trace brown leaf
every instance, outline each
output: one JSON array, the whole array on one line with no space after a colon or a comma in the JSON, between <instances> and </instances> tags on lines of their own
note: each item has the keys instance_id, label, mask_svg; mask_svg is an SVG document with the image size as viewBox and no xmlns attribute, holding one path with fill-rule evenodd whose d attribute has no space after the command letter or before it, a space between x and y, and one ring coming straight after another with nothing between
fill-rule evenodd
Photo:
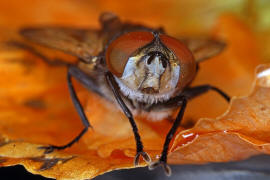
<instances>
[{"instance_id":1,"label":"brown leaf","mask_svg":"<svg viewBox=\"0 0 270 180\"><path fill-rule=\"evenodd\" d=\"M64 144L76 136L83 127L69 97L66 81L66 68L50 66L38 58L20 49L8 49L0 48L0 136L0 166L7 166L21 164L32 173L59 179L88 179L112 170L124 168L133 168L133 160L135 153L135 147L134 138L128 120L118 108L76 84L76 88L83 103L88 117L94 127L76 144L70 148L63 151L58 151L45 155L39 147L49 144L60 145ZM269 77L265 76L258 79L253 91L248 97L234 98L227 113L215 119L215 117L221 114L228 108L228 104L214 93L209 93L191 101L188 106L183 123L171 145L169 157L169 163L194 163L219 162L242 159L258 154L269 152L269 123ZM196 29L198 34L207 30L191 27L184 29L176 23L181 19L182 26L188 23L183 20L183 14L178 15L180 9L174 8L178 1L169 1L165 3L158 3L156 8L152 8L152 2L131 4L123 8L123 1L99 1L88 3L91 1L48 1L44 2L28 0L23 2L11 0L0 5L0 26L7 29L1 29L0 37L2 41L17 36L11 33L24 25L53 24L79 26L97 26L98 11L111 10L123 16L150 25L159 26L162 21L172 33L177 34L180 30L184 32ZM241 96L249 94L254 74L254 67L260 63L260 54L257 47L256 34L244 23L234 16L226 15L220 17L211 33L218 39L223 39L228 45L224 53L200 64L200 70L193 85L206 83L214 85L224 90L233 96ZM160 154L165 136L171 125L170 121L152 122L136 117L146 152L150 154L153 160ZM146 10L140 7L148 7L153 10L143 13L135 13L134 9ZM270 66L259 66L260 73ZM211 117L202 119L195 123L200 117ZM193 129L186 128L194 124ZM162 15L161 10L169 16ZM141 163L141 167L147 164Z\"/></svg>"},{"instance_id":2,"label":"brown leaf","mask_svg":"<svg viewBox=\"0 0 270 180\"><path fill-rule=\"evenodd\" d=\"M252 91L249 96L236 98L233 98L231 102L230 107L225 114L215 119L205 118L199 120L194 127L178 134L171 149L170 159L171 163L181 163L190 162L195 163L216 162L220 162L244 159L253 155L264 153L269 154L270 150L269 132L270 128L270 65L262 65L257 68L257 78Z\"/></svg>"}]
</instances>

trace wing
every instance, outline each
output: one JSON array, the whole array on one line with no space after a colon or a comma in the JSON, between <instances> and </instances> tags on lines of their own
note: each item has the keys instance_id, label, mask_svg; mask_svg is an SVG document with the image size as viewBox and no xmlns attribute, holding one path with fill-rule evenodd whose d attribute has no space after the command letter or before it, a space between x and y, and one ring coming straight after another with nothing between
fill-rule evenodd
<instances>
[{"instance_id":1,"label":"wing","mask_svg":"<svg viewBox=\"0 0 270 180\"><path fill-rule=\"evenodd\" d=\"M187 46L192 52L197 63L210 58L217 55L223 51L226 46L227 45L223 42L215 40L209 39L204 39L186 38L180 38L181 41L187 45Z\"/></svg>"},{"instance_id":2,"label":"wing","mask_svg":"<svg viewBox=\"0 0 270 180\"><path fill-rule=\"evenodd\" d=\"M97 30L87 30L71 28L51 27L41 27L37 28L30 28L22 29L19 33L27 39L40 45L46 46L46 47L55 49L60 50L66 53L79 57L79 58L87 61L93 57L98 55L102 51L103 47L103 38Z\"/></svg>"}]
</instances>

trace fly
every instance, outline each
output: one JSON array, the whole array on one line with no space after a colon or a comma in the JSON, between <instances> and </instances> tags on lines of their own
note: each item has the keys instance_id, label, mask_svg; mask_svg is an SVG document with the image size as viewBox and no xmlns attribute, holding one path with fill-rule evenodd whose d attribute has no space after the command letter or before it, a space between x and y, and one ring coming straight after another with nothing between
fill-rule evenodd
<instances>
[{"instance_id":1,"label":"fly","mask_svg":"<svg viewBox=\"0 0 270 180\"><path fill-rule=\"evenodd\" d=\"M230 97L218 88L208 84L192 87L190 85L197 73L200 62L218 54L224 49L225 44L218 41L207 39L182 38L178 39L168 36L162 28L152 28L137 24L122 22L116 15L109 13L105 13L100 16L101 30L52 27L26 28L21 30L20 34L32 42L76 56L79 60L77 64L66 64L68 69L67 78L69 91L74 105L85 128L75 138L68 143L62 146L53 145L49 146L41 147L47 153L67 148L71 146L81 138L91 126L74 89L71 79L74 78L92 91L109 101L119 104L122 110L131 124L136 143L136 154L134 160L135 167L138 165L140 156L149 164L149 169L153 169L161 164L167 175L171 175L171 170L167 163L167 157L169 145L183 117L187 102L191 99L205 93L210 90L214 90L228 101L230 101ZM178 107L181 107L175 120L166 137L161 155L157 162L151 162L151 158L144 150L140 135L133 115L145 115L149 120L156 121L169 117ZM51 62L32 48L22 46L45 60Z\"/></svg>"}]
</instances>

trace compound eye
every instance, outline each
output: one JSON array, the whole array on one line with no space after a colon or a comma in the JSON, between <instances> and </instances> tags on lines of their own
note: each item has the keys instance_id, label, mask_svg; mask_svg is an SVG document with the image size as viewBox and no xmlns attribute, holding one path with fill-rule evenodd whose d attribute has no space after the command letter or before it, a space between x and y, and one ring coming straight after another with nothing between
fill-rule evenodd
<instances>
[{"instance_id":1,"label":"compound eye","mask_svg":"<svg viewBox=\"0 0 270 180\"><path fill-rule=\"evenodd\" d=\"M151 42L154 38L153 34L150 32L130 32L123 35L122 35L116 39L109 45L107 50L106 53L106 63L110 72L111 72L118 77L121 77L124 70L127 62L130 56L138 49L142 47Z\"/></svg>"},{"instance_id":2,"label":"compound eye","mask_svg":"<svg viewBox=\"0 0 270 180\"><path fill-rule=\"evenodd\" d=\"M172 51L177 58L180 66L180 71L178 85L176 86L181 87L185 87L194 77L196 73L196 63L192 53L187 47L186 45L179 40L163 34L161 34L160 37L162 43Z\"/></svg>"},{"instance_id":3,"label":"compound eye","mask_svg":"<svg viewBox=\"0 0 270 180\"><path fill-rule=\"evenodd\" d=\"M192 61L194 60L193 56L191 52L187 47L187 46L180 41L176 39L166 35L161 34L163 35L160 35L160 38L163 44L167 46L176 56L180 62L183 61Z\"/></svg>"}]
</instances>

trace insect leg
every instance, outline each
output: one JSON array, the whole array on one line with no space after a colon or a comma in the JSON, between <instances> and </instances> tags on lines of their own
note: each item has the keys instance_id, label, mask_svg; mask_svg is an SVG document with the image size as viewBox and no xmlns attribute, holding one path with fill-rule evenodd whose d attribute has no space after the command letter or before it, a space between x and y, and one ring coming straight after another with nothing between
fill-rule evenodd
<instances>
[{"instance_id":1,"label":"insect leg","mask_svg":"<svg viewBox=\"0 0 270 180\"><path fill-rule=\"evenodd\" d=\"M82 106L78 98L72 83L71 77L72 77L74 73L73 72L71 68L68 68L67 78L69 91L74 105L79 115L84 126L84 128L73 140L66 144L62 146L56 146L52 145L50 146L40 147L40 149L45 149L45 153L50 153L54 151L55 149L59 150L67 148L71 146L81 138L87 131L90 126L91 128L91 126L85 114Z\"/></svg>"},{"instance_id":2,"label":"insect leg","mask_svg":"<svg viewBox=\"0 0 270 180\"><path fill-rule=\"evenodd\" d=\"M160 165L164 168L166 175L169 176L171 175L171 170L169 166L167 164L167 157L169 145L182 119L186 108L187 102L187 98L184 96L182 96L181 102L182 100L182 105L180 110L171 128L166 137L166 139L163 146L163 150L160 157L159 161L152 163L149 167L150 171L151 170L155 168Z\"/></svg>"},{"instance_id":3,"label":"insect leg","mask_svg":"<svg viewBox=\"0 0 270 180\"><path fill-rule=\"evenodd\" d=\"M98 84L93 78L93 77L90 76L83 72L81 69L74 65L70 65L68 66L69 68L69 73L78 81L86 87L90 89L93 93L94 92L99 95L103 97L104 97L104 95L101 91Z\"/></svg>"},{"instance_id":4,"label":"insect leg","mask_svg":"<svg viewBox=\"0 0 270 180\"><path fill-rule=\"evenodd\" d=\"M136 143L137 153L134 159L134 163L136 167L139 163L139 158L141 155L146 162L150 162L151 160L150 156L145 152L143 150L143 145L140 136L138 132L138 129L133 117L133 116L129 109L123 101L117 89L118 89L116 82L113 76L109 71L105 76L108 83L111 88L116 99L121 108L129 120L130 123L132 127Z\"/></svg>"},{"instance_id":5,"label":"insect leg","mask_svg":"<svg viewBox=\"0 0 270 180\"><path fill-rule=\"evenodd\" d=\"M224 92L218 88L210 85L201 85L199 86L191 87L184 89L184 91L179 95L170 99L167 101L160 103L154 104L147 109L148 111L155 110L159 110L163 109L174 108L182 105L182 100L181 102L182 96L184 96L188 99L192 99L205 93L209 91L209 90L213 90L220 94L225 100L229 102L230 100L230 96L229 96Z\"/></svg>"},{"instance_id":6,"label":"insect leg","mask_svg":"<svg viewBox=\"0 0 270 180\"><path fill-rule=\"evenodd\" d=\"M181 104L181 108L169 132L166 137L166 138L161 156L158 162L156 162L152 163L149 167L151 170L155 168L160 165L164 168L166 175L170 175L171 174L171 170L169 166L167 164L167 155L170 142L174 135L183 117L186 106L188 100L198 96L209 91L209 90L213 90L220 94L220 95L228 101L230 101L230 97L225 93L221 90L213 86L209 85L200 85L202 86L198 86L185 89L180 95L173 98L163 104L159 105L161 107L165 107L180 106Z\"/></svg>"},{"instance_id":7,"label":"insect leg","mask_svg":"<svg viewBox=\"0 0 270 180\"><path fill-rule=\"evenodd\" d=\"M229 102L230 100L230 96L228 96L225 92L214 86L206 84L207 85L202 85L188 88L184 90L182 94L183 94L189 99L193 98L209 91L210 90L216 91L219 94L227 101Z\"/></svg>"}]
</instances>

